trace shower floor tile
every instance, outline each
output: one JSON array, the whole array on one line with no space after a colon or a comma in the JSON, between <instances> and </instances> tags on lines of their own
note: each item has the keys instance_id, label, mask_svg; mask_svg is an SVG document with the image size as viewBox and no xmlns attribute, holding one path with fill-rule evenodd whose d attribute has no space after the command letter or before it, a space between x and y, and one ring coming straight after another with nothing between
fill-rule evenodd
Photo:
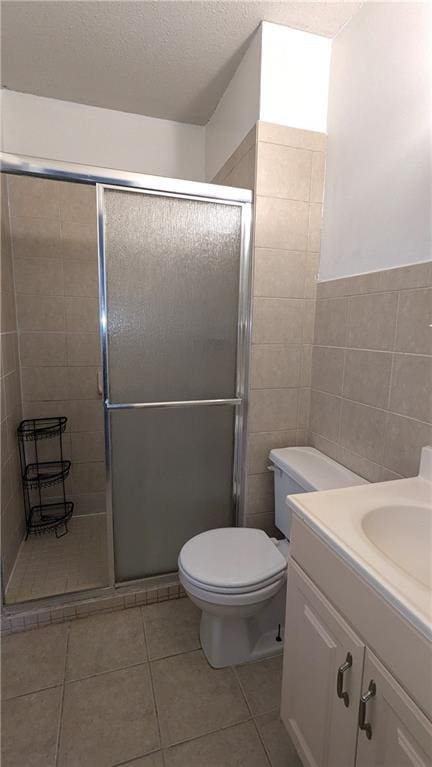
<instances>
[{"instance_id":1,"label":"shower floor tile","mask_svg":"<svg viewBox=\"0 0 432 767\"><path fill-rule=\"evenodd\" d=\"M6 603L10 604L108 585L108 575L105 515L89 515L72 519L69 523L69 532L58 540L53 533L39 536L30 536L22 545L6 591Z\"/></svg>"}]
</instances>

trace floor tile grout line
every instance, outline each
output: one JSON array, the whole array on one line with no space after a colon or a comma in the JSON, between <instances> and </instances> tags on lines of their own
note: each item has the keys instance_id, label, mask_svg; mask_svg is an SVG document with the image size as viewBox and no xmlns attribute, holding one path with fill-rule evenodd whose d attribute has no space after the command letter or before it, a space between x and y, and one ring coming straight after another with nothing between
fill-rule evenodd
<instances>
[{"instance_id":1,"label":"floor tile grout line","mask_svg":"<svg viewBox=\"0 0 432 767\"><path fill-rule=\"evenodd\" d=\"M252 721L259 740L262 745L268 764L269 767L273 767L273 764L268 750L264 740L261 735L260 731L257 725L255 718L252 718Z\"/></svg>"},{"instance_id":2,"label":"floor tile grout line","mask_svg":"<svg viewBox=\"0 0 432 767\"><path fill-rule=\"evenodd\" d=\"M253 717L249 716L245 719L242 719L236 722L225 725L197 735L187 738L183 740L176 741L173 743L162 747L162 750L168 751L170 749L183 745L183 744L198 740L223 731L237 727L243 724L248 723L253 721Z\"/></svg>"},{"instance_id":3,"label":"floor tile grout line","mask_svg":"<svg viewBox=\"0 0 432 767\"><path fill-rule=\"evenodd\" d=\"M162 750L162 737L160 724L159 713L156 697L155 689L152 670L151 662L149 660L148 664L150 683L152 695L153 704L155 715L160 747ZM147 654L148 658L148 644L146 627L145 622L144 611L143 607L140 608L141 618L141 623L143 631ZM165 762L163 755L162 756L163 762Z\"/></svg>"},{"instance_id":4,"label":"floor tile grout line","mask_svg":"<svg viewBox=\"0 0 432 767\"><path fill-rule=\"evenodd\" d=\"M88 675L75 678L71 679L65 679L65 685L69 685L89 680L89 679L98 678L109 674L136 668L146 665L150 665L149 660L143 660L136 663L124 666L107 669L102 671L93 673Z\"/></svg>"},{"instance_id":5,"label":"floor tile grout line","mask_svg":"<svg viewBox=\"0 0 432 767\"><path fill-rule=\"evenodd\" d=\"M68 621L67 627L67 631L65 651L65 656L63 668L63 678L61 698L59 712L59 717L57 731L55 755L55 765L57 766L59 762L61 736L63 719L64 703L66 684L66 675L69 647L69 643L71 628L71 623Z\"/></svg>"},{"instance_id":6,"label":"floor tile grout line","mask_svg":"<svg viewBox=\"0 0 432 767\"><path fill-rule=\"evenodd\" d=\"M133 765L138 763L138 761L155 754L161 754L163 760L163 752L161 748L158 748L135 757L129 759L123 760L112 765L112 767L123 767L131 765L133 767Z\"/></svg>"}]
</instances>

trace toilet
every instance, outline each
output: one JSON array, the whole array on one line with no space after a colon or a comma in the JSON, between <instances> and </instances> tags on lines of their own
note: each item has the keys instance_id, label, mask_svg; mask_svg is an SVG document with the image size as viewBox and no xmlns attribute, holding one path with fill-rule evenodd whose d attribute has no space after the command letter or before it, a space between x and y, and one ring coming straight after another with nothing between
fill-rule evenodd
<instances>
[{"instance_id":1,"label":"toilet","mask_svg":"<svg viewBox=\"0 0 432 767\"><path fill-rule=\"evenodd\" d=\"M262 530L244 527L216 529L201 533L188 541L181 550L178 561L180 581L191 600L201 609L200 636L202 647L211 667L219 668L265 657L281 651L285 618L286 579L292 511L287 496L292 494L366 484L365 480L314 448L308 447L289 447L271 450L269 469L274 472L275 506L275 525L284 537L280 540L270 537Z\"/></svg>"}]
</instances>

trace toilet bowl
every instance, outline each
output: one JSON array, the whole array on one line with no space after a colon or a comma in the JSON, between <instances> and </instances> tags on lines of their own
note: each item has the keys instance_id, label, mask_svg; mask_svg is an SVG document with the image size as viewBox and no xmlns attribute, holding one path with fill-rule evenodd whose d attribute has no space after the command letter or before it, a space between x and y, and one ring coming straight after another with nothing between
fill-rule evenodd
<instances>
[{"instance_id":1,"label":"toilet bowl","mask_svg":"<svg viewBox=\"0 0 432 767\"><path fill-rule=\"evenodd\" d=\"M203 650L211 666L219 668L265 657L281 651L285 621L286 579L291 519L292 512L286 497L290 494L362 484L366 481L313 448L302 447L273 450L270 454L271 469L274 473L275 491L275 524L285 537L281 541L269 537L264 531L245 527L215 529L200 534L189 540L182 548L178 561L180 581L189 597L201 610L200 637Z\"/></svg>"},{"instance_id":2,"label":"toilet bowl","mask_svg":"<svg viewBox=\"0 0 432 767\"><path fill-rule=\"evenodd\" d=\"M179 558L179 578L190 598L202 611L200 638L205 655L213 667L218 668L269 655L281 650L281 633L284 620L284 610L287 555L287 543L272 540L264 531L248 528L223 528L209 531L194 537L182 548Z\"/></svg>"}]
</instances>

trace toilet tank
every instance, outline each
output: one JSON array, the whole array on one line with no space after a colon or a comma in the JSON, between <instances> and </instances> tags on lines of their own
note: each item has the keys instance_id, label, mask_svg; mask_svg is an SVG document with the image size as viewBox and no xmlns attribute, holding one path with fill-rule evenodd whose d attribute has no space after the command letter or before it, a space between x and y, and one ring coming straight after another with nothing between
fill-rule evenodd
<instances>
[{"instance_id":1,"label":"toilet tank","mask_svg":"<svg viewBox=\"0 0 432 767\"><path fill-rule=\"evenodd\" d=\"M270 450L270 459L274 473L275 511L275 525L289 541L292 511L286 499L288 495L313 491L326 490L364 484L368 484L366 480L312 447L289 447Z\"/></svg>"}]
</instances>

